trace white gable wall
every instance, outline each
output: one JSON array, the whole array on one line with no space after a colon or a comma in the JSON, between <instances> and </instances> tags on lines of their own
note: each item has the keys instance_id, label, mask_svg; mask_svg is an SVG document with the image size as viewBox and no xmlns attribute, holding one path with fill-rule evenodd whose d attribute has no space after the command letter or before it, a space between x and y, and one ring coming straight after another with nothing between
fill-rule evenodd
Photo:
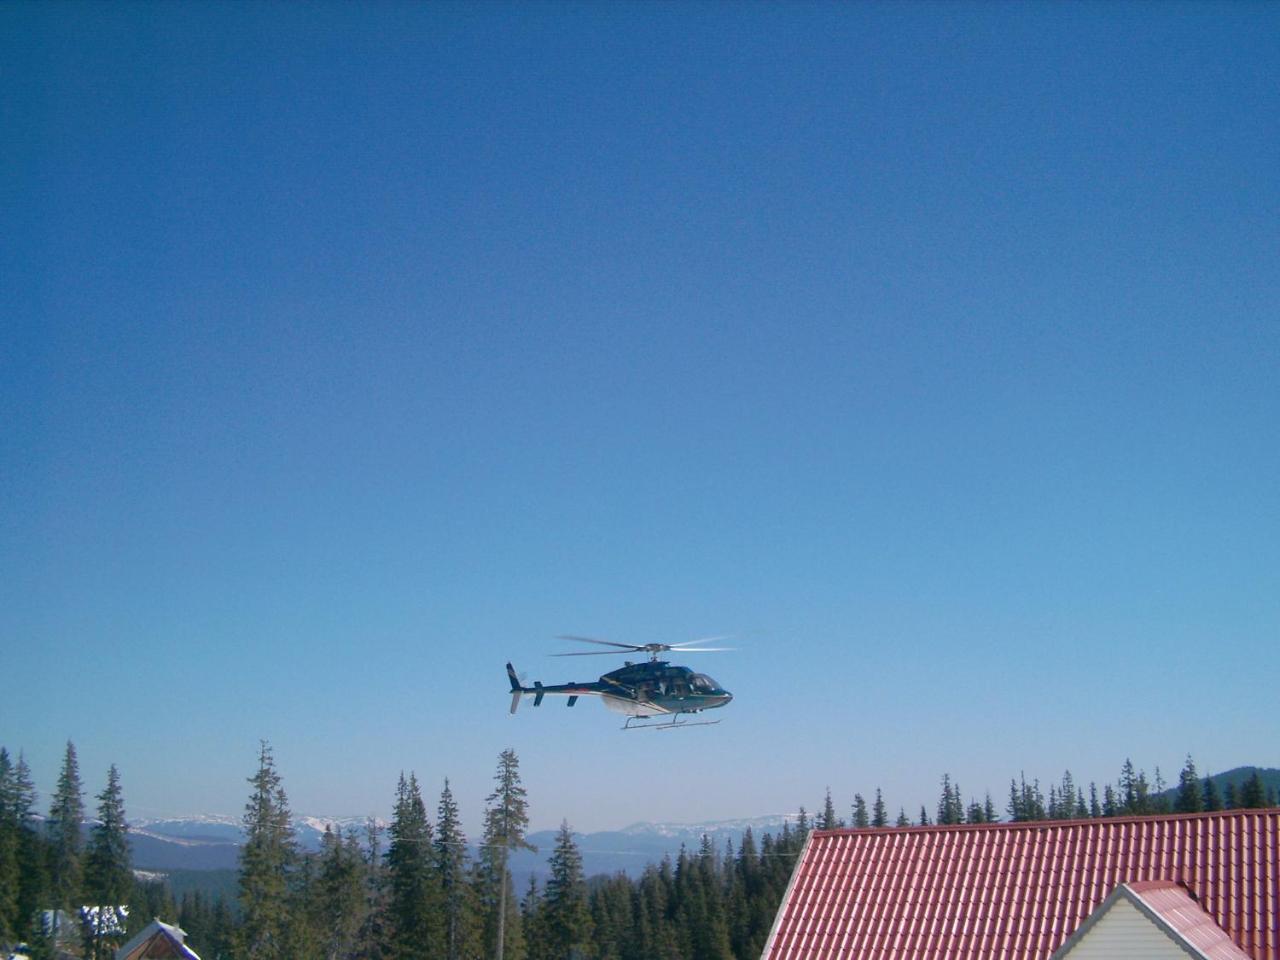
<instances>
[{"instance_id":1,"label":"white gable wall","mask_svg":"<svg viewBox=\"0 0 1280 960\"><path fill-rule=\"evenodd\" d=\"M1115 960L1120 957L1129 960L1188 960L1191 955L1124 897L1119 897L1075 945L1061 955L1062 960Z\"/></svg>"}]
</instances>

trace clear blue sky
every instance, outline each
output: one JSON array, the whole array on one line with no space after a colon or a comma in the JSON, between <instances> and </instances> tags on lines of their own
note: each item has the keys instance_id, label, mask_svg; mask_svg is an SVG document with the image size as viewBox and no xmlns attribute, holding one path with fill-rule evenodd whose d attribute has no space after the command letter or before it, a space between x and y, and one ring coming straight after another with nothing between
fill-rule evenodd
<instances>
[{"instance_id":1,"label":"clear blue sky","mask_svg":"<svg viewBox=\"0 0 1280 960\"><path fill-rule=\"evenodd\" d=\"M1003 802L1010 775L1113 780L1125 756L1172 779L1188 750L1203 768L1279 763L1275 690L1280 668L1280 6L1259 4L451 5L5 3L0 10L0 599L0 744L27 752L46 803L65 739L77 742L89 794L119 764L131 814L241 811L260 736L271 740L296 812L385 815L399 770L415 769L432 798L449 775L473 829L500 749L519 751L535 824L601 829L643 819L702 820L781 812L882 786L892 807L934 804L942 772ZM612 659L549 660L561 632L640 642L730 633L739 651L693 660L737 694L719 726L672 735L624 734L597 702L508 713L504 661L544 681L584 679L617 665Z\"/></svg>"}]
</instances>

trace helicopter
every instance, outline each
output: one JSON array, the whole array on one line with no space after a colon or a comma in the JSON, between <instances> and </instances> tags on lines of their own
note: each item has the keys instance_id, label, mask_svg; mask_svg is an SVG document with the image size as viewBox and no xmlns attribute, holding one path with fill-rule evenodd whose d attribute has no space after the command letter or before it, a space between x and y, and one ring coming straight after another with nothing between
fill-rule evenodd
<instances>
[{"instance_id":1,"label":"helicopter","mask_svg":"<svg viewBox=\"0 0 1280 960\"><path fill-rule=\"evenodd\" d=\"M649 660L638 663L626 661L624 666L603 675L596 681L548 685L535 681L532 687L524 687L510 661L506 665L512 696L510 713L515 714L523 696L533 695L536 708L546 695L568 696L568 707L574 706L581 695L599 696L609 710L628 715L622 729L669 729L715 724L720 720L691 720L690 715L727 705L734 697L709 676L658 658L663 652L718 652L732 648L693 646L723 638L709 638L674 644L652 643L637 645L577 636L562 636L558 638L608 647L618 650L649 654ZM622 655L611 650L562 653L554 656ZM670 716L670 721L653 722L650 718Z\"/></svg>"}]
</instances>

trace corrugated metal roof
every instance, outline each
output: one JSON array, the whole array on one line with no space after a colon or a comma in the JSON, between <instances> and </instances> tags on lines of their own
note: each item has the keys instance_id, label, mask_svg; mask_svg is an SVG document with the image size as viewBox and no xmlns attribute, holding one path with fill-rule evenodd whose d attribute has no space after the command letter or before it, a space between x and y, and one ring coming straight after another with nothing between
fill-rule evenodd
<instances>
[{"instance_id":1,"label":"corrugated metal roof","mask_svg":"<svg viewBox=\"0 0 1280 960\"><path fill-rule=\"evenodd\" d=\"M907 957L945 960L1045 960L1060 946L1120 883L1158 880L1183 882L1214 922L1253 960L1280 960L1280 809L1199 814L966 826L820 831L810 834L764 951L764 960L884 960Z\"/></svg>"}]
</instances>

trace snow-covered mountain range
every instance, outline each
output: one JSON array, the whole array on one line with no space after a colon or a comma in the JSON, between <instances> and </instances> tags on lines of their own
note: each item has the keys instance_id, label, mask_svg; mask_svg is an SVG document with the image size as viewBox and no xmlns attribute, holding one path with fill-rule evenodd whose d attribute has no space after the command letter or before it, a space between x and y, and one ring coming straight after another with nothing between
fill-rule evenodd
<instances>
[{"instance_id":1,"label":"snow-covered mountain range","mask_svg":"<svg viewBox=\"0 0 1280 960\"><path fill-rule=\"evenodd\" d=\"M764 832L778 833L788 818L779 815L754 818L691 824L667 823L636 823L618 830L575 834L588 875L619 872L638 875L648 863L660 861L666 855L676 856L681 846L696 850L705 834L722 851L730 841L736 849L749 826L758 840ZM129 826L135 868L153 871L235 869L242 835L240 818L217 815L198 815L189 817L135 820ZM311 851L319 850L326 827L342 834L352 829L363 839L369 819L365 817L299 816L292 822L301 848ZM511 858L514 874L542 874L555 841L555 831L537 831L527 837L539 852L520 851ZM385 831L386 821L374 821Z\"/></svg>"}]
</instances>

